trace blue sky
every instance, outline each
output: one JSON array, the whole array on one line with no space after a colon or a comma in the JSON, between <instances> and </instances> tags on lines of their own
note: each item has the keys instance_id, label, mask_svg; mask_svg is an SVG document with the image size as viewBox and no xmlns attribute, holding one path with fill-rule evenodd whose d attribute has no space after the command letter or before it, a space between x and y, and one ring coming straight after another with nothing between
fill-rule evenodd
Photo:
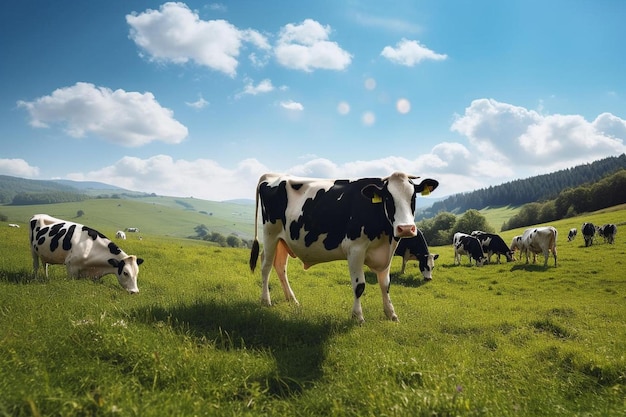
<instances>
[{"instance_id":1,"label":"blue sky","mask_svg":"<svg viewBox=\"0 0 626 417\"><path fill-rule=\"evenodd\" d=\"M25 0L6 3L0 16L0 174L36 179L65 179L106 182L129 189L167 195L219 200L253 197L257 178L264 172L285 172L303 176L352 178L387 175L396 170L440 180L436 197L472 190L569 167L626 152L626 55L624 51L626 2L602 0L420 1L245 1L199 2Z\"/></svg>"}]
</instances>

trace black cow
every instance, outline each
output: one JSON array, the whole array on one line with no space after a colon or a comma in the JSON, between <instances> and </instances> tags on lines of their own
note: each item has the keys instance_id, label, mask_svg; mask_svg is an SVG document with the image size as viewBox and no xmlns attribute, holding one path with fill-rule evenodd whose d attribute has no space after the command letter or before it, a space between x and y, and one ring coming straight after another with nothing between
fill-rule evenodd
<instances>
[{"instance_id":1,"label":"black cow","mask_svg":"<svg viewBox=\"0 0 626 417\"><path fill-rule=\"evenodd\" d=\"M570 241L574 240L577 235L577 229L575 228L573 228L569 230L568 235L568 241Z\"/></svg>"},{"instance_id":2,"label":"black cow","mask_svg":"<svg viewBox=\"0 0 626 417\"><path fill-rule=\"evenodd\" d=\"M382 294L384 312L389 319L396 321L397 317L389 296L390 277L389 272L392 258L400 238L414 237L417 231L414 221L417 193L428 194L438 186L438 182L427 178L417 184L412 181L419 178L402 173L394 173L388 177L344 180L301 178L275 174L265 174L259 179L256 196L256 213L261 209L263 225L262 287L261 302L270 306L269 276L273 266L277 273L287 300L297 302L286 275L288 256L300 258L306 269L315 264L337 260L347 260L354 294L353 315L360 322L364 321L360 300L365 288L364 264L376 273ZM256 234L258 217L255 215L255 235L250 258L250 268L254 272L259 254L259 244Z\"/></svg>"},{"instance_id":3,"label":"black cow","mask_svg":"<svg viewBox=\"0 0 626 417\"><path fill-rule=\"evenodd\" d=\"M468 255L471 264L472 259L474 259L477 266L482 266L487 259L483 251L482 246L477 238L461 232L456 232L453 238L453 245L455 253L455 265L459 265L461 262L461 255Z\"/></svg>"},{"instance_id":4,"label":"black cow","mask_svg":"<svg viewBox=\"0 0 626 417\"><path fill-rule=\"evenodd\" d=\"M583 222L581 229L585 243L585 247L587 247L593 244L593 240L596 233L596 229L593 223L585 222L584 224Z\"/></svg>"},{"instance_id":5,"label":"black cow","mask_svg":"<svg viewBox=\"0 0 626 417\"><path fill-rule=\"evenodd\" d=\"M603 237L605 243L613 244L614 242L615 236L617 232L617 226L614 224L605 224L605 225L598 227L597 230L599 236Z\"/></svg>"},{"instance_id":6,"label":"black cow","mask_svg":"<svg viewBox=\"0 0 626 417\"><path fill-rule=\"evenodd\" d=\"M504 255L509 263L514 260L513 256L514 252L510 249L499 235L480 231L475 231L471 234L478 239L483 249L487 256L487 262L490 263L492 255L497 255L497 263L500 264L500 256Z\"/></svg>"},{"instance_id":7,"label":"black cow","mask_svg":"<svg viewBox=\"0 0 626 417\"><path fill-rule=\"evenodd\" d=\"M417 260L419 263L419 267L425 280L432 280L432 271L434 267L434 261L438 258L439 254L430 254L427 243L421 231L417 229L417 233L415 237L401 239L395 251L394 255L403 257L401 274L404 274L406 265L409 260Z\"/></svg>"}]
</instances>

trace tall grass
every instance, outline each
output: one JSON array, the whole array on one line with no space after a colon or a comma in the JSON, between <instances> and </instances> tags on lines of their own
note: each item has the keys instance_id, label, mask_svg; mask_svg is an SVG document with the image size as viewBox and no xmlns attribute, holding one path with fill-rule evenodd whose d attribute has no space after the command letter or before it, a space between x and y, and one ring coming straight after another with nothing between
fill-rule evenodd
<instances>
[{"instance_id":1,"label":"tall grass","mask_svg":"<svg viewBox=\"0 0 626 417\"><path fill-rule=\"evenodd\" d=\"M368 285L362 301L366 323L360 327L351 319L352 293L345 262L328 263L303 271L298 260L291 260L289 271L291 284L301 304L297 307L285 301L275 275L271 278L274 307L260 306L260 275L248 271L248 250L215 248L202 242L145 234L143 240L132 239L118 242L125 251L146 258L139 275L140 294L128 296L111 275L99 282L69 279L63 266L50 267L50 279L32 279L26 229L0 228L0 414L13 416L86 415L154 416L233 415L433 416L440 415L519 416L626 415L626 277L626 228L619 229L615 245L598 243L586 249L580 239L567 243L566 232L584 221L626 223L626 210L595 214L553 223L559 229L559 266L527 265L523 262L495 264L482 267L454 266L451 246L430 248L440 254L432 282L424 283L416 263L409 263L405 276L398 275L401 259L393 259L391 296L401 323L388 322L383 312L380 292L374 274L367 274ZM502 234L506 241L522 231L512 230Z\"/></svg>"}]
</instances>

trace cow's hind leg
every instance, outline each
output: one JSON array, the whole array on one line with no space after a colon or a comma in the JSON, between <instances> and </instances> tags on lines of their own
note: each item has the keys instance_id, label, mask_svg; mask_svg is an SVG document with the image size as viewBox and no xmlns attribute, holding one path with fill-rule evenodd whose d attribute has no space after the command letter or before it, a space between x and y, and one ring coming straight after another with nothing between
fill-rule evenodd
<instances>
[{"instance_id":1,"label":"cow's hind leg","mask_svg":"<svg viewBox=\"0 0 626 417\"><path fill-rule=\"evenodd\" d=\"M287 266L289 254L288 248L284 242L285 241L279 240L274 257L273 265L276 271L282 287L285 297L287 301L292 301L298 305L299 303L294 294L292 290L288 281L287 274Z\"/></svg>"},{"instance_id":2,"label":"cow's hind leg","mask_svg":"<svg viewBox=\"0 0 626 417\"><path fill-rule=\"evenodd\" d=\"M275 257L277 242L264 242L264 247L263 251L261 255L262 261L261 269L262 279L262 284L261 303L264 305L271 306L271 298L269 288L269 278Z\"/></svg>"}]
</instances>

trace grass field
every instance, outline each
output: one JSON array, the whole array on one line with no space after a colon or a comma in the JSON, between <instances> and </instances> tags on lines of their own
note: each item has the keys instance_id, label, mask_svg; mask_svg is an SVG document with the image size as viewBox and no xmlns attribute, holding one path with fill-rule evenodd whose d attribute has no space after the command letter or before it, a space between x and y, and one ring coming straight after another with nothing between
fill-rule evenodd
<instances>
[{"instance_id":1,"label":"grass field","mask_svg":"<svg viewBox=\"0 0 626 417\"><path fill-rule=\"evenodd\" d=\"M624 207L552 223L558 230L558 268L516 262L469 267L464 256L462 265L454 266L451 246L430 248L440 254L431 282L424 283L416 263L409 263L406 275L399 276L400 258L393 259L391 296L401 323L386 321L379 291L375 276L370 274L362 303L366 322L360 327L351 318L352 294L345 261L325 264L303 271L298 260L290 261L290 282L301 304L297 307L285 302L275 275L271 279L274 307L260 306L260 273L248 271L248 250L217 248L201 242L149 232L142 234L143 238L118 242L125 252L143 257L137 296L126 295L112 275L99 282L68 279L63 266L50 267L50 278L32 279L26 227L0 229L0 415L21 416L156 416L229 415L436 416L626 416L626 211ZM599 242L586 249L581 238L567 243L567 231L585 221L620 224L615 245ZM111 236L122 225L110 223L105 211L80 204L94 227ZM150 212L127 221L155 223ZM507 242L522 230L511 230L501 234ZM174 214L161 209L164 218Z\"/></svg>"}]
</instances>

